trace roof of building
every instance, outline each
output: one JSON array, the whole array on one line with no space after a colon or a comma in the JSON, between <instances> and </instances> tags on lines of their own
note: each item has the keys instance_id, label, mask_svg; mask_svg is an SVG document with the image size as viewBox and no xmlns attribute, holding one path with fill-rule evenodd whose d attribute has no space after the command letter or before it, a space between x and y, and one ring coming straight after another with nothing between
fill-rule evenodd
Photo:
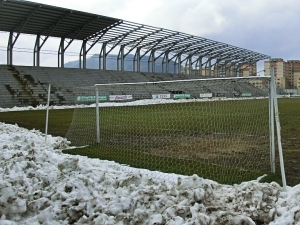
<instances>
[{"instance_id":1,"label":"roof of building","mask_svg":"<svg viewBox=\"0 0 300 225\"><path fill-rule=\"evenodd\" d=\"M92 45L96 43L104 43L112 47L124 45L129 49L139 48L143 50L145 55L151 51L156 51L166 53L187 55L186 56L209 58L220 62L225 61L240 63L249 62L253 63L270 57L266 55L220 42L215 41L200 37L166 29L154 27L105 16L84 12L21 0L0 0L0 31L30 34L79 40L84 40Z\"/></svg>"},{"instance_id":2,"label":"roof of building","mask_svg":"<svg viewBox=\"0 0 300 225\"><path fill-rule=\"evenodd\" d=\"M0 30L3 31L20 33L49 36L56 37L62 37L74 39L83 40L99 31L113 25L121 20L112 18L94 14L56 7L27 1L13 0L0 0Z\"/></svg>"}]
</instances>

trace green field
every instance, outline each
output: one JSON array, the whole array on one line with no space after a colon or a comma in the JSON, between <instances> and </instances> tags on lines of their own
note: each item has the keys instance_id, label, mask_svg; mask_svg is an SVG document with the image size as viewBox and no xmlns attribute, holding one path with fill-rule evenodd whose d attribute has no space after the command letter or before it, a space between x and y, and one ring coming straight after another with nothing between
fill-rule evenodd
<instances>
[{"instance_id":1,"label":"green field","mask_svg":"<svg viewBox=\"0 0 300 225\"><path fill-rule=\"evenodd\" d=\"M86 155L92 157L111 160L136 167L190 175L196 173L200 176L216 180L222 183L233 183L256 178L260 175L269 171L268 158L268 151L261 155L265 158L261 160L262 164L257 168L252 168L251 165L258 165L257 159L253 157L255 150L268 147L268 140L265 136L266 118L260 115L265 114L267 109L264 100L256 101L256 111L252 110L253 104L250 99L246 101L239 101L239 107L235 107L236 103L220 102L208 105L210 103L192 104L176 104L145 106L101 108L100 116L101 144L92 143L95 137L94 121L90 118L95 118L95 110L80 110L75 113L83 113L85 119L77 123L76 131L83 130L82 134L74 137L73 143L80 145L80 139L90 141L89 147L65 151L65 153ZM300 182L298 177L300 153L300 118L300 99L279 99L279 104L286 172L288 185L294 185ZM44 131L45 127L45 111L28 111L24 112L14 112L0 113L0 121L14 124L31 129L33 128ZM73 110L50 110L49 133L54 135L65 136L72 120ZM252 121L256 118L257 122L241 127L242 132L237 134L233 131L245 121ZM278 162L276 174L268 177L268 181L274 180L280 182ZM213 127L217 125L212 123L217 123L218 130L226 130L229 135L215 134ZM215 151L212 156L211 152L212 147L217 148L222 147L225 151ZM244 138L243 134L250 134L257 135L252 138ZM239 165L247 169L241 170ZM234 151L231 146L235 146Z\"/></svg>"}]
</instances>

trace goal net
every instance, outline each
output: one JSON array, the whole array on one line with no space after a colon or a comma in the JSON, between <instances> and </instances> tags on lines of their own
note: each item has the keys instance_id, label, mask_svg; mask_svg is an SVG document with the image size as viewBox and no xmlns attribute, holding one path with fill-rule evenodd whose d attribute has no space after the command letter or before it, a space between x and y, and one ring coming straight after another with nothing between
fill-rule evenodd
<instances>
[{"instance_id":1,"label":"goal net","mask_svg":"<svg viewBox=\"0 0 300 225\"><path fill-rule=\"evenodd\" d=\"M235 183L255 178L270 171L270 117L269 85L270 77L237 77L233 78L222 78L143 83L131 83L101 84L90 87L81 87L76 89L76 107L71 125L66 137L74 146L90 146L80 150L82 154L97 158L110 160L135 167L165 172L191 175L195 174L224 183Z\"/></svg>"}]
</instances>

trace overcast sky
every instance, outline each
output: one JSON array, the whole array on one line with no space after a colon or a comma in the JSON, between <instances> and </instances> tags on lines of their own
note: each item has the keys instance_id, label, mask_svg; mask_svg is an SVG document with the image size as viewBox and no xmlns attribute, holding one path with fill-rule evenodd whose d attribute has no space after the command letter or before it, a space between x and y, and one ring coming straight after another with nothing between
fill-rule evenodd
<instances>
[{"instance_id":1,"label":"overcast sky","mask_svg":"<svg viewBox=\"0 0 300 225\"><path fill-rule=\"evenodd\" d=\"M159 27L194 35L211 39L251 50L268 55L274 58L282 58L285 60L300 59L300 0L294 0L219 0L153 0L149 1L143 0L88 0L84 1L80 0L36 0L35 2L46 4L103 15L138 23ZM7 44L7 40L5 35L1 32L0 37L0 45L2 49L0 52L0 64L6 63L6 52L2 51ZM42 60L47 64L53 61L57 64L57 56L51 58L50 56L42 56ZM18 39L18 46L23 46L29 43L29 39L26 35L22 38ZM33 60L29 57L19 57L13 63L21 63L23 59L25 65ZM42 49L51 49L57 50L57 47L51 47L55 41L50 43ZM72 51L78 51L74 43ZM34 43L34 38L32 42L29 47L32 47Z\"/></svg>"}]
</instances>

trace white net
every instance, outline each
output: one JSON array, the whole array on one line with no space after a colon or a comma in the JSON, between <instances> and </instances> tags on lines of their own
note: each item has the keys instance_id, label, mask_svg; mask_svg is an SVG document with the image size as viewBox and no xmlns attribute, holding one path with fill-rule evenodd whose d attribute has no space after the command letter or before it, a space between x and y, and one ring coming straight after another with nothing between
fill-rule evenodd
<instances>
[{"instance_id":1,"label":"white net","mask_svg":"<svg viewBox=\"0 0 300 225\"><path fill-rule=\"evenodd\" d=\"M75 109L72 123L66 137L76 146L90 146L80 150L80 154L111 160L131 166L153 170L183 174L197 174L203 177L213 179L223 183L233 183L255 178L260 175L270 171L269 106L269 77L250 77L252 78L213 79L147 83L123 84L109 84L92 87L78 88L76 102L79 106ZM97 123L96 88L98 92L99 110L99 119Z\"/></svg>"}]
</instances>

